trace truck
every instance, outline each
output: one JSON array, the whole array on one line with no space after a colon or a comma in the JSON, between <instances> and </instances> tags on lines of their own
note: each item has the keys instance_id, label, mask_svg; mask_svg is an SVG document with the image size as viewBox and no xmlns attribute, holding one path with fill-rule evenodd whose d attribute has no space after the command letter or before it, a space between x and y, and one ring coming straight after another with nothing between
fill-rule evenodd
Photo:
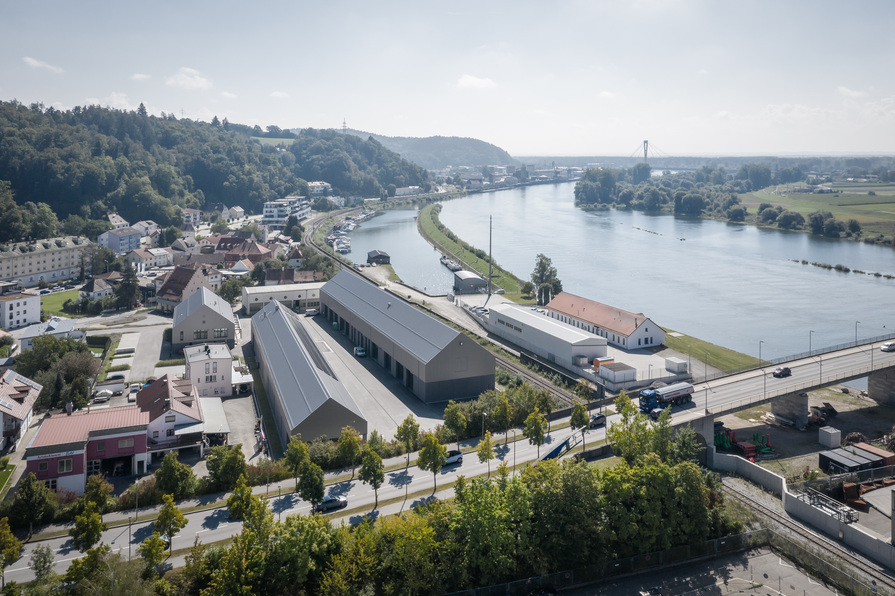
<instances>
[{"instance_id":1,"label":"truck","mask_svg":"<svg viewBox=\"0 0 895 596\"><path fill-rule=\"evenodd\" d=\"M640 392L639 403L641 412L645 413L649 413L658 408L662 409L669 406L686 403L692 400L692 395L694 388L691 383L681 382L656 389L645 389Z\"/></svg>"}]
</instances>

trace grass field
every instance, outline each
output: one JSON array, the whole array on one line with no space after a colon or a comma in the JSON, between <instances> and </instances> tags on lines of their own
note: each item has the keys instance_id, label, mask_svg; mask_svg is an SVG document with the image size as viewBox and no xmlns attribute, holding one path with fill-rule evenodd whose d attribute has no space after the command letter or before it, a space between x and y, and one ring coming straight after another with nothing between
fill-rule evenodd
<instances>
[{"instance_id":1,"label":"grass field","mask_svg":"<svg viewBox=\"0 0 895 596\"><path fill-rule=\"evenodd\" d=\"M279 146L277 145L288 147L292 145L295 139L274 138L260 137L251 137L252 140L257 141L262 145L273 146Z\"/></svg>"},{"instance_id":2,"label":"grass field","mask_svg":"<svg viewBox=\"0 0 895 596\"><path fill-rule=\"evenodd\" d=\"M682 334L678 337L673 337L671 333L679 333L666 328L665 346L683 354L691 353L693 359L704 363L706 353L708 353L708 365L721 370L728 371L743 370L757 365L758 363L755 357L744 354L689 336Z\"/></svg>"},{"instance_id":3,"label":"grass field","mask_svg":"<svg viewBox=\"0 0 895 596\"><path fill-rule=\"evenodd\" d=\"M0 470L0 499L4 498L10 487L9 484L9 480L15 469L15 465L8 465L2 470Z\"/></svg>"},{"instance_id":4,"label":"grass field","mask_svg":"<svg viewBox=\"0 0 895 596\"><path fill-rule=\"evenodd\" d=\"M65 291L41 295L41 307L43 312L47 315L56 315L72 318L87 317L87 313L80 314L63 312L62 307L66 300L78 301L78 290L69 290Z\"/></svg>"}]
</instances>

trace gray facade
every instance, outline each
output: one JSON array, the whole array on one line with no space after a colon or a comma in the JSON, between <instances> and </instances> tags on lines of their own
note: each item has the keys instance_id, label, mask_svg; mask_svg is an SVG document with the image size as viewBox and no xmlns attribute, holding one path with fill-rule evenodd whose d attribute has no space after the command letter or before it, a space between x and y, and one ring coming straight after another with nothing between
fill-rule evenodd
<instances>
[{"instance_id":1,"label":"gray facade","mask_svg":"<svg viewBox=\"0 0 895 596\"><path fill-rule=\"evenodd\" d=\"M174 308L172 342L175 351L187 346L208 343L226 343L231 350L235 346L236 331L234 315L228 302L207 288L201 287Z\"/></svg>"},{"instance_id":2,"label":"gray facade","mask_svg":"<svg viewBox=\"0 0 895 596\"><path fill-rule=\"evenodd\" d=\"M344 270L321 288L321 312L327 319L353 342L366 350L367 354L400 380L409 391L426 403L433 403L477 397L481 393L494 388L495 374L495 357L473 340L392 294L388 293L358 276Z\"/></svg>"}]
</instances>

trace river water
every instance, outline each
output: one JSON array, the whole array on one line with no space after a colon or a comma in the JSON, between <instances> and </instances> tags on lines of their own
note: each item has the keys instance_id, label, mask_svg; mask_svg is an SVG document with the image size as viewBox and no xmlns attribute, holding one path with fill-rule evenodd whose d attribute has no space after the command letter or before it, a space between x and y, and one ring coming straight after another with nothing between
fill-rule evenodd
<instances>
[{"instance_id":1,"label":"river water","mask_svg":"<svg viewBox=\"0 0 895 596\"><path fill-rule=\"evenodd\" d=\"M813 267L792 260L837 264L864 271L895 275L895 252L890 248L813 237L807 234L761 229L752 226L631 211L584 212L574 207L573 183L534 186L474 195L445 202L440 220L466 242L487 251L489 216L493 216L493 252L495 261L524 280L530 276L538 252L551 258L566 291L651 317L657 324L757 357L760 341L763 359L779 358L813 349L855 340L856 327L858 339L895 333L895 280ZM396 273L409 284L434 294L447 292L453 276L437 261L438 254L416 233L415 211L390 211L364 223L352 234L353 260L364 261L367 250L378 248L390 253Z\"/></svg>"}]
</instances>

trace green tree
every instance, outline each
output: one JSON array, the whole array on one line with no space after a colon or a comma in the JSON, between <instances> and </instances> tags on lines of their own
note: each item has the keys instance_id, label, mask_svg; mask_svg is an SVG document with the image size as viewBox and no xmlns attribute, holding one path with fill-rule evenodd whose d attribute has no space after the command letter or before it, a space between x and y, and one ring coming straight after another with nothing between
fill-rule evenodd
<instances>
[{"instance_id":1,"label":"green tree","mask_svg":"<svg viewBox=\"0 0 895 596\"><path fill-rule=\"evenodd\" d=\"M108 507L108 499L113 490L113 486L100 474L93 474L88 478L84 492L81 497L82 502L86 505L86 503L93 503L100 515L104 514Z\"/></svg>"},{"instance_id":2,"label":"green tree","mask_svg":"<svg viewBox=\"0 0 895 596\"><path fill-rule=\"evenodd\" d=\"M463 413L461 406L451 399L444 411L444 422L445 426L457 442L457 449L460 449L459 441L466 436L467 422L466 416Z\"/></svg>"},{"instance_id":3,"label":"green tree","mask_svg":"<svg viewBox=\"0 0 895 596\"><path fill-rule=\"evenodd\" d=\"M252 285L252 277L245 275L242 276L234 277L222 283L218 290L218 295L231 303L241 296L243 287L250 286Z\"/></svg>"},{"instance_id":4,"label":"green tree","mask_svg":"<svg viewBox=\"0 0 895 596\"><path fill-rule=\"evenodd\" d=\"M553 399L549 392L545 390L539 390L535 396L535 404L540 413L543 414L547 423L547 432L550 433L550 422L549 417L553 410L553 406L554 404Z\"/></svg>"},{"instance_id":5,"label":"green tree","mask_svg":"<svg viewBox=\"0 0 895 596\"><path fill-rule=\"evenodd\" d=\"M22 548L22 544L11 531L7 516L0 519L0 556L2 556L5 564L11 564L19 559Z\"/></svg>"},{"instance_id":6,"label":"green tree","mask_svg":"<svg viewBox=\"0 0 895 596\"><path fill-rule=\"evenodd\" d=\"M158 530L154 530L151 536L145 539L137 548L138 554L144 559L145 565L143 573L144 580L156 576L159 568L166 558L166 545Z\"/></svg>"},{"instance_id":7,"label":"green tree","mask_svg":"<svg viewBox=\"0 0 895 596\"><path fill-rule=\"evenodd\" d=\"M114 293L117 306L129 309L133 309L140 296L140 292L138 278L133 268L126 264L123 268L123 277Z\"/></svg>"},{"instance_id":8,"label":"green tree","mask_svg":"<svg viewBox=\"0 0 895 596\"><path fill-rule=\"evenodd\" d=\"M640 412L626 392L622 391L615 401L616 412L620 415L620 420L615 423L607 429L607 441L613 445L613 450L626 461L629 465L633 465L639 458L648 453L652 445L652 430L646 415Z\"/></svg>"},{"instance_id":9,"label":"green tree","mask_svg":"<svg viewBox=\"0 0 895 596\"><path fill-rule=\"evenodd\" d=\"M535 267L531 275L531 281L537 292L537 304L542 305L547 304L553 297L562 292L562 284L558 277L557 269L553 266L551 259L542 254L537 254Z\"/></svg>"},{"instance_id":10,"label":"green tree","mask_svg":"<svg viewBox=\"0 0 895 596\"><path fill-rule=\"evenodd\" d=\"M522 434L528 439L530 444L537 446L537 455L539 459L539 447L545 443L545 432L546 420L536 407L526 419Z\"/></svg>"},{"instance_id":11,"label":"green tree","mask_svg":"<svg viewBox=\"0 0 895 596\"><path fill-rule=\"evenodd\" d=\"M233 446L219 446L211 448L208 452L206 458L206 463L209 475L209 482L213 490L222 491L229 491L235 486L239 476L246 474L246 461L241 449L241 444Z\"/></svg>"},{"instance_id":12,"label":"green tree","mask_svg":"<svg viewBox=\"0 0 895 596\"><path fill-rule=\"evenodd\" d=\"M363 451L361 466L359 473L359 479L364 483L370 486L374 489L374 511L378 505L378 489L384 483L385 477L384 465L380 456L374 451L367 446Z\"/></svg>"},{"instance_id":13,"label":"green tree","mask_svg":"<svg viewBox=\"0 0 895 596\"><path fill-rule=\"evenodd\" d=\"M246 485L246 478L242 474L238 479L236 485L227 501L228 510L231 518L235 520L239 520L243 519L246 513L258 498L252 492L251 488Z\"/></svg>"},{"instance_id":14,"label":"green tree","mask_svg":"<svg viewBox=\"0 0 895 596\"><path fill-rule=\"evenodd\" d=\"M658 455L663 462L668 462L673 439L674 430L671 424L671 408L665 408L659 417L653 424L651 436L651 442L652 452Z\"/></svg>"},{"instance_id":15,"label":"green tree","mask_svg":"<svg viewBox=\"0 0 895 596\"><path fill-rule=\"evenodd\" d=\"M302 499L311 503L313 510L323 500L325 492L324 477L323 470L317 465L313 463L308 463L301 472L298 484L298 491L299 495Z\"/></svg>"},{"instance_id":16,"label":"green tree","mask_svg":"<svg viewBox=\"0 0 895 596\"><path fill-rule=\"evenodd\" d=\"M590 401L593 394L593 391L588 380L580 376L574 388L575 396L580 400L586 404Z\"/></svg>"},{"instance_id":17,"label":"green tree","mask_svg":"<svg viewBox=\"0 0 895 596\"><path fill-rule=\"evenodd\" d=\"M102 533L109 528L103 521L96 504L92 502L88 502L85 506L82 514L75 517L74 526L68 532L76 549L83 553L85 553L100 542Z\"/></svg>"},{"instance_id":18,"label":"green tree","mask_svg":"<svg viewBox=\"0 0 895 596\"><path fill-rule=\"evenodd\" d=\"M428 432L424 435L418 457L417 464L420 469L432 472L434 485L433 495L437 489L437 474L445 464L447 457L447 452L444 446L440 444L433 433Z\"/></svg>"},{"instance_id":19,"label":"green tree","mask_svg":"<svg viewBox=\"0 0 895 596\"><path fill-rule=\"evenodd\" d=\"M34 473L29 473L20 483L13 499L12 510L16 519L29 523L29 537L33 532L33 524L43 521L48 515L51 504L49 492L43 482L38 481Z\"/></svg>"},{"instance_id":20,"label":"green tree","mask_svg":"<svg viewBox=\"0 0 895 596\"><path fill-rule=\"evenodd\" d=\"M575 430L580 430L582 437L582 450L586 452L585 434L589 425L589 420L585 406L581 403L576 403L573 408L570 420L570 427Z\"/></svg>"},{"instance_id":21,"label":"green tree","mask_svg":"<svg viewBox=\"0 0 895 596\"><path fill-rule=\"evenodd\" d=\"M397 428L395 435L396 439L404 444L407 454L407 462L406 466L409 467L409 460L412 449L419 436L419 425L412 414L409 414L401 424Z\"/></svg>"},{"instance_id":22,"label":"green tree","mask_svg":"<svg viewBox=\"0 0 895 596\"><path fill-rule=\"evenodd\" d=\"M509 431L509 427L512 420L513 412L513 408L505 392L499 396L497 405L495 409L495 416L498 421L503 423L505 430L505 444L507 443Z\"/></svg>"},{"instance_id":23,"label":"green tree","mask_svg":"<svg viewBox=\"0 0 895 596\"><path fill-rule=\"evenodd\" d=\"M165 456L161 464L155 473L156 485L159 491L164 494L171 494L175 499L179 500L190 497L194 494L198 482L190 466L178 461L176 451L169 451Z\"/></svg>"},{"instance_id":24,"label":"green tree","mask_svg":"<svg viewBox=\"0 0 895 596\"><path fill-rule=\"evenodd\" d=\"M490 431L486 431L483 437L480 441L476 449L476 451L478 458L481 463L487 462L488 468L488 478L490 478L490 462L495 456L491 435Z\"/></svg>"},{"instance_id":25,"label":"green tree","mask_svg":"<svg viewBox=\"0 0 895 596\"><path fill-rule=\"evenodd\" d=\"M343 462L351 467L352 473L352 480L354 477L358 458L361 454L361 450L360 437L356 430L351 427L344 427L341 432L338 442L338 450L340 458Z\"/></svg>"},{"instance_id":26,"label":"green tree","mask_svg":"<svg viewBox=\"0 0 895 596\"><path fill-rule=\"evenodd\" d=\"M54 551L49 545L40 545L35 547L31 554L29 565L35 576L35 580L40 584L44 584L50 579L53 574L54 556Z\"/></svg>"},{"instance_id":27,"label":"green tree","mask_svg":"<svg viewBox=\"0 0 895 596\"><path fill-rule=\"evenodd\" d=\"M33 339L32 349L26 351L16 357L16 369L18 373L32 379L39 371L48 370L69 352L75 352L90 351L84 343L72 338L64 337L60 338L52 335L44 335Z\"/></svg>"},{"instance_id":28,"label":"green tree","mask_svg":"<svg viewBox=\"0 0 895 596\"><path fill-rule=\"evenodd\" d=\"M261 572L257 582L263 589L264 593L273 594L287 594L294 593L319 594L318 585L321 576L329 564L331 559L340 549L343 539L342 534L333 528L329 520L320 516L297 516L289 516L283 523L278 524L274 527L269 541L271 545L263 561Z\"/></svg>"},{"instance_id":29,"label":"green tree","mask_svg":"<svg viewBox=\"0 0 895 596\"><path fill-rule=\"evenodd\" d=\"M165 494L163 497L163 504L156 519L153 523L154 527L171 543L170 548L172 548L173 538L177 533L187 525L187 521L184 515L176 505L171 494Z\"/></svg>"},{"instance_id":30,"label":"green tree","mask_svg":"<svg viewBox=\"0 0 895 596\"><path fill-rule=\"evenodd\" d=\"M300 435L292 435L286 449L285 456L285 463L295 479L296 491L298 490L298 476L301 471L310 461L309 453L307 444L300 439Z\"/></svg>"},{"instance_id":31,"label":"green tree","mask_svg":"<svg viewBox=\"0 0 895 596\"><path fill-rule=\"evenodd\" d=\"M686 462L692 462L696 460L699 453L703 448L697 439L695 430L691 426L683 425L678 427L674 434L674 438L669 449L668 460L671 465L675 465Z\"/></svg>"},{"instance_id":32,"label":"green tree","mask_svg":"<svg viewBox=\"0 0 895 596\"><path fill-rule=\"evenodd\" d=\"M85 408L88 404L88 390L87 379L84 377L77 377L71 384L68 391L69 401L73 403L74 408L79 409Z\"/></svg>"},{"instance_id":33,"label":"green tree","mask_svg":"<svg viewBox=\"0 0 895 596\"><path fill-rule=\"evenodd\" d=\"M211 226L210 231L213 235L217 235L225 233L229 230L229 225L227 221L223 219L217 219Z\"/></svg>"}]
</instances>

